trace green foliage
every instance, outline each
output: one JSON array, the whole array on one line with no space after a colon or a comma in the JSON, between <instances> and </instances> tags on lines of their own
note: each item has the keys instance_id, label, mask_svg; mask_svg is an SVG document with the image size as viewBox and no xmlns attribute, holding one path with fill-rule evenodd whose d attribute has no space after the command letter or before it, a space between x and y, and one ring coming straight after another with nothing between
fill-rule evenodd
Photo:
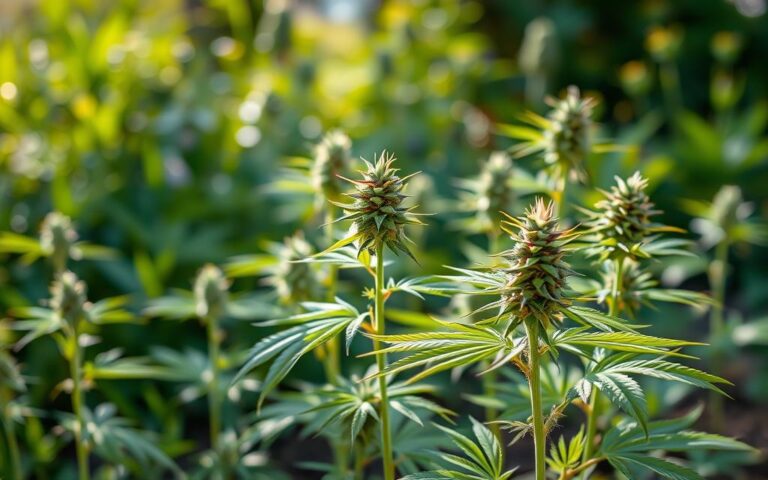
<instances>
[{"instance_id":1,"label":"green foliage","mask_svg":"<svg viewBox=\"0 0 768 480\"><path fill-rule=\"evenodd\" d=\"M263 338L250 349L247 359L234 380L235 383L252 370L268 362L272 362L263 382L259 401L260 405L269 393L280 383L303 356L326 343L344 331L347 348L365 320L369 315L368 311L361 313L353 306L337 298L335 303L320 303L310 302L303 304L306 312L279 319L261 322L261 326L288 326L289 328Z\"/></svg>"},{"instance_id":2,"label":"green foliage","mask_svg":"<svg viewBox=\"0 0 768 480\"><path fill-rule=\"evenodd\" d=\"M438 427L449 436L456 447L463 453L464 457L442 452L439 456L443 463L451 466L428 472L424 472L405 476L402 480L444 480L472 478L490 480L505 480L512 477L514 470L504 470L504 455L498 439L481 423L471 417L472 429L476 442L454 430L439 426ZM460 470L450 470L456 467Z\"/></svg>"},{"instance_id":3,"label":"green foliage","mask_svg":"<svg viewBox=\"0 0 768 480\"><path fill-rule=\"evenodd\" d=\"M761 465L738 471L759 456L726 434L760 443L752 416L765 402L765 214L764 161L768 152L768 105L764 92L764 20L749 2L639 2L612 9L565 0L542 3L463 0L361 2L81 0L4 1L0 23L0 294L0 389L0 478L189 478L202 480L316 478L327 480L511 478L508 462L535 463L506 453L504 443L533 441L537 479L611 476L685 479L764 474ZM708 392L707 419L671 417L701 396ZM471 418L473 436L451 423L465 421L470 403L487 409L482 422ZM698 241L667 236L688 222ZM354 177L358 157L381 151ZM418 211L434 212L429 228L421 228ZM418 261L384 258L385 248ZM708 331L699 320L706 309L712 317Z\"/></svg>"}]
</instances>

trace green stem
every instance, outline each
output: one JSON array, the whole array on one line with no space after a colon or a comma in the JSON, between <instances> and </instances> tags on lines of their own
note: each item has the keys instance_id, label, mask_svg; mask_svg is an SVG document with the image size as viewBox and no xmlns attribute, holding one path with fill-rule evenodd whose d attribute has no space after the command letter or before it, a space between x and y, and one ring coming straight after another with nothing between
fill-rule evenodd
<instances>
[{"instance_id":1,"label":"green stem","mask_svg":"<svg viewBox=\"0 0 768 480\"><path fill-rule=\"evenodd\" d=\"M380 415L381 435L383 470L385 480L394 480L395 472L392 449L387 386L387 377L383 375L378 378L381 398ZM375 302L374 325L377 335L385 335L384 303L384 266L383 262L384 244L380 240L376 245L375 253L376 259ZM374 340L374 348L376 352L377 367L379 372L383 372L387 365L387 358L385 353L380 352L381 344L378 340Z\"/></svg>"},{"instance_id":2,"label":"green stem","mask_svg":"<svg viewBox=\"0 0 768 480\"><path fill-rule=\"evenodd\" d=\"M14 430L14 424L9 407L11 394L8 394L7 397L2 406L3 412L3 418L5 437L8 448L9 458L8 457L10 479L15 480L22 480L21 459L18 444Z\"/></svg>"},{"instance_id":3,"label":"green stem","mask_svg":"<svg viewBox=\"0 0 768 480\"><path fill-rule=\"evenodd\" d=\"M497 380L496 370L486 373L481 376L483 396L490 399L494 399L497 393L496 388L496 378ZM500 249L499 245L500 235L498 231L493 231L488 234L489 251L489 255L498 254ZM495 407L489 406L485 406L485 416L486 422L492 422L498 419L498 411ZM488 426L494 435L499 439L501 438L501 432L499 423L490 423ZM490 365L490 361L483 362L481 369L485 370Z\"/></svg>"},{"instance_id":4,"label":"green stem","mask_svg":"<svg viewBox=\"0 0 768 480\"><path fill-rule=\"evenodd\" d=\"M327 381L331 384L337 386L341 375L340 360L340 345L337 337L332 337L325 345L323 364ZM348 447L346 442L342 440L332 440L331 444L336 465L338 472L342 477L346 475L348 466ZM334 303L337 292L338 280L338 266L330 263L327 274L327 302ZM329 202L326 207L325 230L327 244L330 245L334 243L334 227L333 223L335 214L334 208Z\"/></svg>"},{"instance_id":5,"label":"green stem","mask_svg":"<svg viewBox=\"0 0 768 480\"><path fill-rule=\"evenodd\" d=\"M324 367L327 379L332 385L338 385L339 376L341 371L340 366L340 351L338 338L334 337L326 343L326 349L324 359ZM333 303L336 297L338 281L338 265L331 264L328 269L327 288L327 301ZM325 228L326 240L329 246L334 243L334 228L333 224L335 212L333 205L327 204Z\"/></svg>"},{"instance_id":6,"label":"green stem","mask_svg":"<svg viewBox=\"0 0 768 480\"><path fill-rule=\"evenodd\" d=\"M586 438L586 444L582 460L582 462L588 462L594 454L597 444L596 440L597 432L597 421L600 415L600 391L594 387L590 399L588 412ZM623 282L624 263L622 259L614 260L614 276L609 307L609 315L614 318L620 311L619 305L621 289ZM582 478L586 479L589 478L589 471L585 470Z\"/></svg>"},{"instance_id":7,"label":"green stem","mask_svg":"<svg viewBox=\"0 0 768 480\"><path fill-rule=\"evenodd\" d=\"M219 379L220 342L218 324L218 320L214 314L205 318L207 327L208 352L211 371L208 396L209 410L209 425L210 445L213 450L218 451L218 446L221 428L221 403Z\"/></svg>"},{"instance_id":8,"label":"green stem","mask_svg":"<svg viewBox=\"0 0 768 480\"><path fill-rule=\"evenodd\" d=\"M726 275L729 243L723 239L716 247L714 264L710 268L710 281L715 303L712 309L710 324L711 343L714 347L712 354L712 372L718 375L723 362L723 353L720 347L725 324L724 308L726 291ZM711 408L710 417L711 427L717 431L722 431L724 424L724 404L722 395L715 392L710 392L710 404Z\"/></svg>"},{"instance_id":9,"label":"green stem","mask_svg":"<svg viewBox=\"0 0 768 480\"><path fill-rule=\"evenodd\" d=\"M717 245L715 253L715 265L711 267L710 278L710 282L712 286L713 296L716 303L713 307L711 318L711 328L712 334L716 336L722 334L725 325L724 316L724 309L726 278L726 273L728 258L728 244L725 240Z\"/></svg>"},{"instance_id":10,"label":"green stem","mask_svg":"<svg viewBox=\"0 0 768 480\"><path fill-rule=\"evenodd\" d=\"M529 345L528 362L529 375L528 376L530 390L533 424L533 431L535 450L535 480L546 480L546 439L544 427L544 420L541 397L540 372L540 357L538 337L538 331L539 325L537 320L530 318L524 322Z\"/></svg>"},{"instance_id":11,"label":"green stem","mask_svg":"<svg viewBox=\"0 0 768 480\"><path fill-rule=\"evenodd\" d=\"M83 414L83 403L82 380L82 354L79 342L79 332L76 327L73 334L70 338L72 353L72 357L70 361L70 372L73 384L72 395L72 402L73 412L77 420L77 427L75 431L75 444L78 467L78 476L79 480L90 480L90 473L88 463L88 453L87 446L84 440L84 433L86 430L86 423Z\"/></svg>"},{"instance_id":12,"label":"green stem","mask_svg":"<svg viewBox=\"0 0 768 480\"><path fill-rule=\"evenodd\" d=\"M355 451L354 474L354 480L365 480L364 477L365 457L364 456L364 447L362 443L355 443Z\"/></svg>"},{"instance_id":13,"label":"green stem","mask_svg":"<svg viewBox=\"0 0 768 480\"><path fill-rule=\"evenodd\" d=\"M569 170L565 169L560 177L557 181L556 189L553 196L553 199L555 203L555 217L561 220L562 224L563 217L566 213L565 204L566 206L566 194L568 182Z\"/></svg>"},{"instance_id":14,"label":"green stem","mask_svg":"<svg viewBox=\"0 0 768 480\"><path fill-rule=\"evenodd\" d=\"M682 110L682 94L680 86L679 74L677 67L673 61L665 61L660 64L660 81L667 105L668 113L672 120L674 120ZM672 121L673 128L677 124L677 121Z\"/></svg>"}]
</instances>

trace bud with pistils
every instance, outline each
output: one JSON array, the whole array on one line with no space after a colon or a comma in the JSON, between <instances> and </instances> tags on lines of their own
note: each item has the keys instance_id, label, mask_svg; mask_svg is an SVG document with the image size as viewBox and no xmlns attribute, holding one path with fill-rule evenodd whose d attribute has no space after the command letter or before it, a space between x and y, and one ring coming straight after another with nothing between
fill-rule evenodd
<instances>
[{"instance_id":1,"label":"bud with pistils","mask_svg":"<svg viewBox=\"0 0 768 480\"><path fill-rule=\"evenodd\" d=\"M508 154L504 152L493 152L484 166L478 182L477 215L478 222L487 230L495 229L501 220L501 212L507 210L514 199L514 193L510 184L512 173L512 162Z\"/></svg>"},{"instance_id":2,"label":"bud with pistils","mask_svg":"<svg viewBox=\"0 0 768 480\"><path fill-rule=\"evenodd\" d=\"M72 271L65 271L54 282L51 288L51 294L50 307L64 320L70 325L73 326L87 314L87 299L86 295L87 289L85 283L78 278Z\"/></svg>"},{"instance_id":3,"label":"bud with pistils","mask_svg":"<svg viewBox=\"0 0 768 480\"><path fill-rule=\"evenodd\" d=\"M599 255L601 260L630 258L634 260L649 256L643 249L644 243L649 240L652 234L662 231L674 229L653 223L652 217L662 212L654 209L654 205L645 191L648 181L637 172L625 180L615 176L616 184L609 191L602 191L605 198L595 204L596 211L586 211L590 218L587 224L591 232L596 234L597 248L591 249Z\"/></svg>"},{"instance_id":4,"label":"bud with pistils","mask_svg":"<svg viewBox=\"0 0 768 480\"><path fill-rule=\"evenodd\" d=\"M317 272L311 263L301 262L312 256L314 252L312 246L307 242L302 234L298 233L291 237L286 238L277 253L278 262L269 281L275 288L281 302L287 305L295 304L319 298L321 282Z\"/></svg>"},{"instance_id":5,"label":"bud with pistils","mask_svg":"<svg viewBox=\"0 0 768 480\"><path fill-rule=\"evenodd\" d=\"M573 272L564 259L566 252L565 247L575 236L574 230L559 230L558 221L554 216L554 203L545 204L544 199L538 198L533 206L520 218L509 217L505 224L505 229L515 243L515 247L501 254L508 263L503 269L507 277L507 281L502 298L500 315L514 313L520 322L532 316L546 329L553 322L562 319L562 309L571 304L565 293L566 280Z\"/></svg>"},{"instance_id":6,"label":"bud with pistils","mask_svg":"<svg viewBox=\"0 0 768 480\"><path fill-rule=\"evenodd\" d=\"M560 169L560 175L564 177L568 172L573 172L580 176L583 176L584 163L591 150L591 134L593 110L596 102L591 98L582 98L579 89L572 85L568 90L566 97L561 99L548 98L547 103L554 108L548 113L549 126L544 131L544 156L546 163Z\"/></svg>"},{"instance_id":7,"label":"bud with pistils","mask_svg":"<svg viewBox=\"0 0 768 480\"><path fill-rule=\"evenodd\" d=\"M73 228L70 218L58 212L52 212L47 215L42 223L40 237L40 243L43 250L51 259L56 272L63 272L66 267L67 260L72 257L72 248L78 237L77 233Z\"/></svg>"},{"instance_id":8,"label":"bud with pistils","mask_svg":"<svg viewBox=\"0 0 768 480\"><path fill-rule=\"evenodd\" d=\"M312 178L313 186L317 194L318 203L323 204L325 200L340 201L342 192L340 175L346 175L351 163L350 151L351 147L351 140L346 134L338 130L334 130L327 133L315 148L314 163L312 169Z\"/></svg>"},{"instance_id":9,"label":"bud with pistils","mask_svg":"<svg viewBox=\"0 0 768 480\"><path fill-rule=\"evenodd\" d=\"M384 244L394 252L402 251L414 258L404 242L409 241L403 227L408 224L422 224L411 210L415 207L404 207L403 202L406 197L402 192L408 181L414 174L402 178L397 175L398 170L392 167L396 157L383 151L373 165L365 160L367 171L361 171L363 178L359 180L348 180L357 190L353 193L347 195L355 200L352 204L337 204L347 212L341 219L353 220L359 242L359 250L368 249L372 252L377 245Z\"/></svg>"},{"instance_id":10,"label":"bud with pistils","mask_svg":"<svg viewBox=\"0 0 768 480\"><path fill-rule=\"evenodd\" d=\"M196 310L196 314L200 317L220 317L225 311L228 298L228 291L229 283L221 270L216 265L208 264L201 269L196 278L194 284L194 291Z\"/></svg>"}]
</instances>

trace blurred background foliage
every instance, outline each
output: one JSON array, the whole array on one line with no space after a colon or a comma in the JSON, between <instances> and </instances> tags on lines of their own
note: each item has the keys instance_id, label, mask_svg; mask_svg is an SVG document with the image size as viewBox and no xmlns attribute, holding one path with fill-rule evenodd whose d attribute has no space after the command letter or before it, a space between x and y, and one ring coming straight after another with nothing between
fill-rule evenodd
<instances>
[{"instance_id":1,"label":"blurred background foliage","mask_svg":"<svg viewBox=\"0 0 768 480\"><path fill-rule=\"evenodd\" d=\"M6 0L0 3L0 230L37 237L43 217L54 209L71 217L82 240L112 248L111 258L79 262L74 268L89 284L89 298L130 293L130 305L142 325L109 326L101 331L104 346L117 345L132 354L146 354L150 345L204 351L205 328L141 317L141 306L175 288L189 289L194 274L204 262L222 263L233 255L275 252L277 241L300 230L315 248L323 247L322 213L315 211L312 186L291 165L291 159L307 157L325 132L339 127L352 138L352 155L369 158L384 148L396 154L404 171L425 171L410 187L423 212L435 213L426 229L415 233L422 265L400 261L396 266L413 274L436 273L444 263L463 265L475 261L486 239L455 227L464 215L457 179L475 177L490 152L514 145L510 139L497 135L496 124L515 124L524 110L545 111L544 96L560 94L571 83L596 100L600 136L622 147L589 159L587 185L568 191L570 203L590 206L596 199L592 187L607 187L615 174L628 175L639 168L650 180L652 195L668 223L689 229L693 213L685 201L710 201L723 184L739 185L760 219L768 213L768 62L768 18L765 0L645 0L620 4L614 1L306 0ZM768 298L765 248L734 240L728 278L726 315L736 318L721 347L729 352L725 375L739 385L734 395L757 420L735 423L748 430L767 425L768 383ZM202 402L185 416L162 401L174 385L140 382L105 382L98 392L148 429L157 430L182 453L195 449L180 438L196 439L193 424L206 413ZM0 251L0 305L4 311L46 299L51 271L48 264L27 262ZM61 403L57 386L67 375L51 342L32 345L19 356L30 379L30 404L46 410ZM701 313L667 307L648 319L664 335L706 338L706 319ZM666 283L707 290L708 246L702 244L701 255L671 269L657 266ZM244 279L234 284L234 291L264 293L252 304L258 316L269 317L277 306L269 296L270 282ZM232 324L231 339L246 348L260 334L243 322ZM306 361L294 374L307 379L320 375L320 366ZM540 166L535 159L518 159L515 165L532 175ZM530 199L509 206L518 214ZM348 288L356 276L344 273Z\"/></svg>"}]
</instances>

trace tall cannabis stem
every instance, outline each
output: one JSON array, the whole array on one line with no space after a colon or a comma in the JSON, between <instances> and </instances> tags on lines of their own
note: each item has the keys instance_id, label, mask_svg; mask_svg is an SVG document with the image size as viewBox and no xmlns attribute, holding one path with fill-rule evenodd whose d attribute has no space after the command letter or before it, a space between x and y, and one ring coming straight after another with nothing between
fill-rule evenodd
<instances>
[{"instance_id":1,"label":"tall cannabis stem","mask_svg":"<svg viewBox=\"0 0 768 480\"><path fill-rule=\"evenodd\" d=\"M209 426L210 444L213 451L218 451L221 428L222 400L220 386L220 362L221 332L219 326L220 319L225 315L228 298L228 290L229 284L222 271L214 265L208 264L201 269L194 283L194 292L196 304L196 312L206 326L210 373L208 381Z\"/></svg>"},{"instance_id":2,"label":"tall cannabis stem","mask_svg":"<svg viewBox=\"0 0 768 480\"><path fill-rule=\"evenodd\" d=\"M545 421L541 401L539 334L562 321L562 309L571 303L564 294L567 278L571 273L570 267L564 259L567 245L576 235L573 230L560 230L554 214L554 203L547 204L540 198L526 211L524 216L518 218L510 217L502 224L505 232L509 233L516 246L502 254L509 264L501 270L506 274L506 282L499 305L502 315L510 314L511 328L522 322L525 326L528 343L528 379L530 391L536 461L536 480L544 480L546 476L546 442Z\"/></svg>"},{"instance_id":3,"label":"tall cannabis stem","mask_svg":"<svg viewBox=\"0 0 768 480\"><path fill-rule=\"evenodd\" d=\"M325 210L325 226L326 240L330 246L334 242L334 226L335 214L334 203L343 200L342 177L347 175L351 162L350 152L351 148L351 140L345 133L339 130L330 130L314 148L314 160L311 170L311 180L316 193L316 208ZM339 341L334 337L326 344L323 361L325 371L327 379L332 385L337 385L340 372L340 356ZM330 303L335 301L337 285L338 267L332 263L328 268L327 287L327 299Z\"/></svg>"},{"instance_id":4,"label":"tall cannabis stem","mask_svg":"<svg viewBox=\"0 0 768 480\"><path fill-rule=\"evenodd\" d=\"M597 445L595 440L597 433L597 421L600 415L599 407L600 405L600 392L595 387L590 398L588 413L586 437L586 443L583 458L583 462L588 462L594 454ZM614 317L620 313L619 303L623 281L624 262L622 258L614 260L614 276L612 285L610 302L609 307L609 316ZM588 470L585 470L584 479L589 478Z\"/></svg>"},{"instance_id":5,"label":"tall cannabis stem","mask_svg":"<svg viewBox=\"0 0 768 480\"><path fill-rule=\"evenodd\" d=\"M323 363L327 381L333 385L338 385L341 372L339 340L335 337L326 342ZM347 474L349 449L346 441L332 441L333 454L339 474L343 476ZM328 268L327 277L327 301L331 303L335 302L338 280L338 266L334 264L330 264ZM334 234L334 229L335 209L332 204L326 202L326 217L325 228L326 240L330 246L335 241Z\"/></svg>"},{"instance_id":6,"label":"tall cannabis stem","mask_svg":"<svg viewBox=\"0 0 768 480\"><path fill-rule=\"evenodd\" d=\"M337 204L346 212L342 219L352 219L356 234L349 238L358 240L358 255L364 251L374 255L376 259L375 276L375 305L373 326L378 336L385 334L384 299L385 284L383 255L385 246L395 252L399 251L413 257L406 243L408 239L405 233L405 226L423 224L411 210L402 203L406 197L402 192L408 181L414 174L402 178L397 174L398 169L392 167L396 157L383 151L373 164L364 160L367 169L360 171L363 178L359 180L347 180L355 186L355 192L347 195L355 201L350 204ZM381 449L385 480L394 480L395 476L391 439L387 382L385 376L379 376L380 401ZM387 364L386 354L382 352L379 340L374 339L374 346L378 371L383 373Z\"/></svg>"},{"instance_id":7,"label":"tall cannabis stem","mask_svg":"<svg viewBox=\"0 0 768 480\"><path fill-rule=\"evenodd\" d=\"M495 385L497 376L495 369L486 373L481 376L482 382L483 396L489 399L495 398L496 394L496 387ZM488 234L489 244L489 252L492 256L499 252L500 233L496 231L492 231ZM494 407L489 405L485 407L485 416L486 422L494 422L498 417L498 410ZM501 433L500 425L497 423L489 423L489 427L496 437L500 439ZM485 363L486 367L491 363Z\"/></svg>"},{"instance_id":8,"label":"tall cannabis stem","mask_svg":"<svg viewBox=\"0 0 768 480\"><path fill-rule=\"evenodd\" d=\"M2 420L9 457L8 459L10 478L12 480L22 480L21 460L19 448L13 426L14 425L10 410L10 402L12 395L10 392L3 389L3 401L1 406L3 416Z\"/></svg>"},{"instance_id":9,"label":"tall cannabis stem","mask_svg":"<svg viewBox=\"0 0 768 480\"><path fill-rule=\"evenodd\" d=\"M221 428L221 414L222 404L220 394L219 382L220 376L219 360L220 354L220 338L217 318L214 316L210 316L206 319L207 327L208 352L211 371L210 373L208 398L209 408L209 428L210 442L212 449L218 451L219 439Z\"/></svg>"},{"instance_id":10,"label":"tall cannabis stem","mask_svg":"<svg viewBox=\"0 0 768 480\"><path fill-rule=\"evenodd\" d=\"M338 385L338 379L341 373L340 364L340 356L338 339L334 337L327 342L324 362L324 367L327 379L332 385ZM327 301L333 303L335 299L337 291L338 277L338 266L334 264L330 264L328 268L327 287ZM328 245L334 244L334 229L333 224L335 216L335 210L333 206L328 203L326 213L326 234Z\"/></svg>"},{"instance_id":11,"label":"tall cannabis stem","mask_svg":"<svg viewBox=\"0 0 768 480\"><path fill-rule=\"evenodd\" d=\"M566 171L558 180L558 186L555 192L553 192L553 198L555 205L555 216L562 219L566 212L566 195L568 180L568 174Z\"/></svg>"},{"instance_id":12,"label":"tall cannabis stem","mask_svg":"<svg viewBox=\"0 0 768 480\"><path fill-rule=\"evenodd\" d=\"M528 377L532 410L534 443L535 449L535 476L536 480L545 480L546 476L546 439L544 425L544 419L542 407L540 377L540 357L538 337L539 322L532 318L524 322L528 341Z\"/></svg>"},{"instance_id":13,"label":"tall cannabis stem","mask_svg":"<svg viewBox=\"0 0 768 480\"><path fill-rule=\"evenodd\" d=\"M86 427L82 386L82 349L79 340L83 323L87 318L87 307L86 286L73 272L65 271L58 276L51 289L51 295L50 306L64 323L64 327L66 347L65 356L69 364L72 387L71 397L73 412L76 419L76 425L74 429L76 455L80 480L89 480L90 476L88 464L88 444L85 437Z\"/></svg>"},{"instance_id":14,"label":"tall cannabis stem","mask_svg":"<svg viewBox=\"0 0 768 480\"><path fill-rule=\"evenodd\" d=\"M727 239L722 239L716 247L714 264L710 268L710 283L712 287L714 303L710 320L710 331L713 339L721 338L725 324L724 309L729 245ZM710 392L710 401L711 411L710 415L711 427L717 431L722 431L724 424L724 406L723 397L715 392ZM712 354L712 366L714 373L718 373L719 367L722 361L722 351L716 344Z\"/></svg>"},{"instance_id":15,"label":"tall cannabis stem","mask_svg":"<svg viewBox=\"0 0 768 480\"><path fill-rule=\"evenodd\" d=\"M622 291L624 280L625 262L630 259L635 261L651 256L644 251L644 246L655 232L668 231L669 227L653 223L652 218L662 212L654 209L654 205L645 191L648 181L637 172L625 180L615 176L616 183L610 190L603 192L604 198L595 204L596 211L588 212L589 221L585 223L593 233L594 248L590 249L590 254L598 256L599 262L611 262L613 275L608 280L611 286L609 305L609 316L616 317L620 312ZM594 454L596 446L597 422L600 415L600 391L593 389L587 413L587 424L586 443L582 463L588 462ZM582 478L588 478L590 470L586 469Z\"/></svg>"},{"instance_id":16,"label":"tall cannabis stem","mask_svg":"<svg viewBox=\"0 0 768 480\"><path fill-rule=\"evenodd\" d=\"M83 413L82 370L82 352L79 342L79 330L76 328L73 335L69 339L70 343L69 347L71 352L70 365L70 374L73 382L72 393L72 400L73 412L77 420L77 426L75 430L75 445L79 476L79 480L89 480L90 476L88 461L88 449L84 439L84 433L86 430L86 424Z\"/></svg>"},{"instance_id":17,"label":"tall cannabis stem","mask_svg":"<svg viewBox=\"0 0 768 480\"><path fill-rule=\"evenodd\" d=\"M385 480L394 480L395 472L391 441L391 435L387 386L387 376L378 377L381 401L380 408L380 416L383 470ZM376 334L380 336L385 334L384 301L384 265L383 261L384 245L380 240L375 247L376 264L375 275L375 305L374 318ZM387 364L387 354L379 351L376 355L378 371L383 373ZM379 340L374 340L374 350L381 351L381 346Z\"/></svg>"},{"instance_id":18,"label":"tall cannabis stem","mask_svg":"<svg viewBox=\"0 0 768 480\"><path fill-rule=\"evenodd\" d=\"M356 442L354 446L355 453L354 468L354 480L365 480L363 476L365 468L365 456L364 447L362 443Z\"/></svg>"}]
</instances>

